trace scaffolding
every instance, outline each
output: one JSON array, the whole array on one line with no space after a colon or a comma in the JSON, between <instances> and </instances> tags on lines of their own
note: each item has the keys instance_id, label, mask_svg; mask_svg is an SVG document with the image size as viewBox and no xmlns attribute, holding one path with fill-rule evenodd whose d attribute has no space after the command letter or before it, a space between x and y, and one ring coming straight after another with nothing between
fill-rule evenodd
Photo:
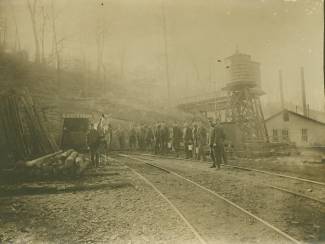
<instances>
[{"instance_id":1,"label":"scaffolding","mask_svg":"<svg viewBox=\"0 0 325 244\"><path fill-rule=\"evenodd\" d=\"M226 109L225 114L225 121L235 123L241 131L242 135L243 142L268 142L268 135L267 130L264 119L264 116L261 104L260 97L259 93L251 87L246 85L227 87L224 89L228 90L229 103Z\"/></svg>"}]
</instances>

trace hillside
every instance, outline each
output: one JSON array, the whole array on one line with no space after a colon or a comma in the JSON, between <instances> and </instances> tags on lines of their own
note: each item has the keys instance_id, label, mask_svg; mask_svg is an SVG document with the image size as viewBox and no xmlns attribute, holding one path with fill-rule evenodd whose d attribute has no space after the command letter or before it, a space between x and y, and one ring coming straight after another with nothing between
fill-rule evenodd
<instances>
[{"instance_id":1,"label":"hillside","mask_svg":"<svg viewBox=\"0 0 325 244\"><path fill-rule=\"evenodd\" d=\"M117 120L132 121L142 123L160 120L167 120L182 119L185 115L177 111L167 110L163 107L155 104L154 98L150 98L146 93L141 94L141 89L137 89L129 86L125 87L112 80L107 79L106 83L96 81L95 74L88 74L87 78L81 71L61 71L59 75L56 70L51 67L39 64L30 63L23 53L15 54L0 53L0 87L2 92L11 89L21 90L27 88L40 110L43 114L49 128L58 141L62 127L62 115L68 113L82 113L91 114L95 121L102 112L108 115L113 119Z\"/></svg>"}]
</instances>

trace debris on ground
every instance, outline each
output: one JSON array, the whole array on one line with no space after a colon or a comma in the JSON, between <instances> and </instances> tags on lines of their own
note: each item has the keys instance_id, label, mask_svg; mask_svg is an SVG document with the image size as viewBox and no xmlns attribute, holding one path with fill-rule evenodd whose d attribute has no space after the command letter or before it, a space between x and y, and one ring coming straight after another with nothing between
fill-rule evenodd
<instances>
[{"instance_id":1,"label":"debris on ground","mask_svg":"<svg viewBox=\"0 0 325 244\"><path fill-rule=\"evenodd\" d=\"M90 164L90 160L83 154L79 153L72 149L63 152L61 151L50 154L44 156L36 159L24 162L20 162L17 167L20 171L24 171L27 175L31 176L40 177L57 177L71 175L80 175L88 168Z\"/></svg>"}]
</instances>

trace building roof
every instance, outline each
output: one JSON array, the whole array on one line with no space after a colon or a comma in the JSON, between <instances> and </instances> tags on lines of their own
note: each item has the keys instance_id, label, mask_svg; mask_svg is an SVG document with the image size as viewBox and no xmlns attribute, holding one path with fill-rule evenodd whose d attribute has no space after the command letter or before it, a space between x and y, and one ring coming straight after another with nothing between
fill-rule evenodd
<instances>
[{"instance_id":1,"label":"building roof","mask_svg":"<svg viewBox=\"0 0 325 244\"><path fill-rule=\"evenodd\" d=\"M288 109L284 109L272 115L266 119L264 120L267 121L268 121L275 117L279 116L280 115L284 112L287 111L289 113L297 116L310 121L316 123L320 124L325 125L325 122L322 121L318 119L310 117L308 117L299 113L293 111ZM320 113L322 112L317 111Z\"/></svg>"}]
</instances>

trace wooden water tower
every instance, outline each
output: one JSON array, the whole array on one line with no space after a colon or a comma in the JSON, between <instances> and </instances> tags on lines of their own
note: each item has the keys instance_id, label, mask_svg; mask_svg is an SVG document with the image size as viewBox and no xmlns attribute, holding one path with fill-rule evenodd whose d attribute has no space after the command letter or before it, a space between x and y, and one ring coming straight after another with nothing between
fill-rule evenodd
<instances>
[{"instance_id":1,"label":"wooden water tower","mask_svg":"<svg viewBox=\"0 0 325 244\"><path fill-rule=\"evenodd\" d=\"M229 102L225 115L225 121L236 123L242 133L243 142L268 142L268 136L261 104L260 100L260 96L264 94L261 88L261 82L260 65L258 62L252 61L250 55L239 53L237 50L235 54L225 59L228 76L226 86L222 89L228 92Z\"/></svg>"}]
</instances>

